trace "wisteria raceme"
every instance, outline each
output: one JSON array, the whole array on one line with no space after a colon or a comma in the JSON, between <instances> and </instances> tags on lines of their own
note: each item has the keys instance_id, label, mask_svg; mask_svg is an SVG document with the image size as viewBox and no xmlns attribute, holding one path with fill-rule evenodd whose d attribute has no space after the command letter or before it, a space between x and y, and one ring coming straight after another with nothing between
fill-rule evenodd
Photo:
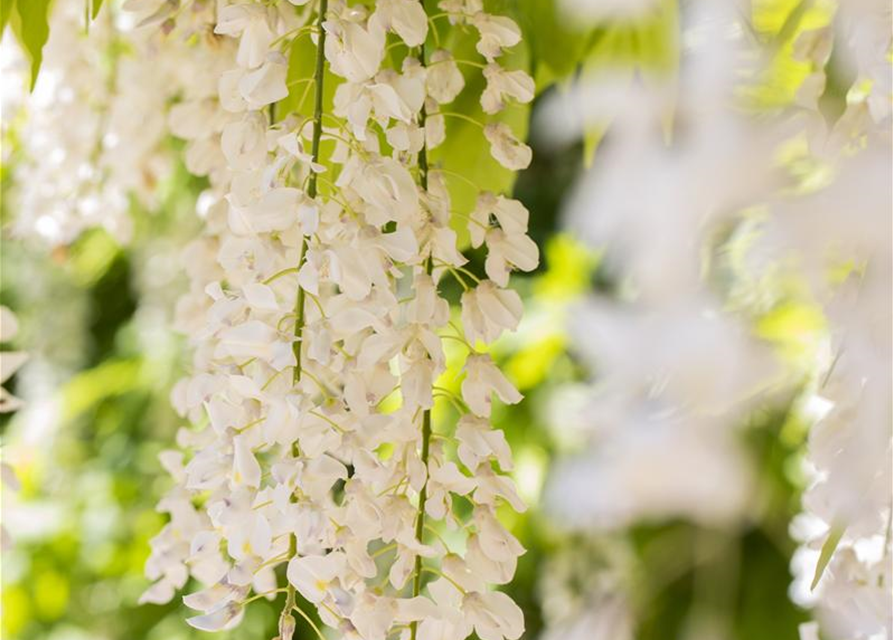
<instances>
[{"instance_id":1,"label":"wisteria raceme","mask_svg":"<svg viewBox=\"0 0 893 640\"><path fill-rule=\"evenodd\" d=\"M713 527L743 516L752 506L751 469L730 434L756 400L785 380L763 345L746 334L735 315L721 312L709 271L727 249L713 247L720 225L753 235L742 280L770 281L775 272L803 279L828 320L829 332L810 369L818 372L805 394L808 417L816 421L809 435L807 468L812 480L791 533L804 544L794 558L794 600L815 608L825 637L846 640L892 638L890 555L891 534L890 279L890 11L880 3L843 3L825 25L802 32L793 45L795 59L813 68L782 117L762 118L758 128L724 104L745 78L759 82L752 41L727 34L745 32L731 3L690 3L684 32L690 38L680 98L653 83L640 89L620 75L582 76L578 89L544 107L549 132L556 137L570 136L575 111L589 124L609 120L612 128L596 170L587 175L570 205L570 222L590 243L607 248L609 262L632 283L626 308L593 299L582 306L571 322L576 346L599 370L599 391L584 406L593 433L590 452L557 466L549 496L554 511L571 524L605 532L678 515ZM827 171L825 183L790 186L768 171L771 156L792 140L805 140L810 157ZM819 104L832 49L852 81L846 109L831 127ZM613 605L598 601L596 611L578 611L579 619L556 621L555 633L603 635L599 620L614 618ZM683 123L671 151L665 148L657 125L669 104ZM734 286L724 306L759 312L760 300L743 302ZM650 185L640 193L629 193L630 175ZM752 215L760 207L769 208L769 218L755 226ZM817 632L812 625L805 625L803 638Z\"/></svg>"},{"instance_id":2,"label":"wisteria raceme","mask_svg":"<svg viewBox=\"0 0 893 640\"><path fill-rule=\"evenodd\" d=\"M812 482L803 499L804 512L792 526L792 533L804 543L792 563L797 576L792 595L803 603L815 604L823 632L831 637L857 640L893 637L893 612L889 607L893 584L890 567L893 513L893 440L890 429L893 416L890 405L891 373L891 265L893 261L889 196L891 120L890 54L891 40L889 6L868 2L860 6L844 6L822 37L830 39L851 65L854 87L869 86L852 100L833 128L815 127L811 143L816 154L834 170L831 184L787 206L780 206L771 231L772 242L795 254L817 299L822 302L829 324L829 336L818 377L810 389L808 404L816 421L809 435L807 468ZM826 275L847 260L860 266L835 279ZM827 231L820 237L810 230L818 219ZM816 51L809 41L803 45L803 51Z\"/></svg>"},{"instance_id":3,"label":"wisteria raceme","mask_svg":"<svg viewBox=\"0 0 893 640\"><path fill-rule=\"evenodd\" d=\"M121 241L127 241L132 233L129 198L134 197L151 210L157 184L169 170L173 158L163 143L168 132L165 122L166 102L184 86L196 68L188 61L184 64L179 41L161 42L155 33L133 32L126 18L107 10L85 34L82 2L65 0L52 11L52 35L44 50L44 61L32 93L27 90L27 64L9 37L4 44L4 130L23 114L21 160L13 164L17 187L11 196L17 208L29 214L15 217L14 234L38 237L51 246L70 244L85 230L99 226Z\"/></svg>"},{"instance_id":4,"label":"wisteria raceme","mask_svg":"<svg viewBox=\"0 0 893 640\"><path fill-rule=\"evenodd\" d=\"M172 520L154 541L146 573L155 581L142 600L164 603L193 575L207 587L183 599L198 614L188 620L196 629L219 630L238 625L249 599L286 593L279 638L292 638L303 601L313 604L324 623L348 638L466 638L474 632L484 640L518 639L525 628L521 611L508 596L491 588L509 582L523 548L495 517L501 502L519 511L525 507L507 476L512 458L503 434L489 425L493 393L506 403L519 402L521 396L481 346L516 328L522 311L519 296L506 287L511 269L532 270L539 260L536 245L526 236L528 213L519 202L483 191L468 224L474 247L487 244L486 280L463 268L446 176L428 155L448 134L443 107L464 90L464 77L448 50L426 50L431 24L423 5L410 0L384 0L369 8L322 0L317 3L236 2L201 5L214 27L196 46L218 61L217 94L200 87L170 111L173 132L189 141L187 160L194 172L210 174L212 187L202 199L206 230L185 254L193 286L179 305L181 326L194 344L193 373L173 390L174 406L200 428L180 431L179 444L193 453L165 452L161 459L178 484L159 506ZM508 18L486 14L478 2L441 2L442 20L474 27L487 85L480 104L488 115L533 98L533 82L524 72L500 67L503 50L520 42L520 29ZM531 151L501 122L480 124L495 159L513 171L527 166ZM436 383L445 370L444 339L458 340L468 352L461 398ZM313 76L295 79L288 76L290 48L306 36L314 43ZM452 322L439 282L454 277L462 286L462 329ZM164 14L169 3L134 3L136 9L164 20L170 37L178 35L180 17ZM431 415L440 409L459 412L454 435L433 430L453 420ZM304 96L291 113L276 108L296 86ZM464 532L464 548L450 548L439 531ZM406 56L384 56L389 41L405 44ZM457 499L470 505L467 518L453 507ZM285 565L286 586L278 585L276 568ZM335 84L332 105L325 99L328 82Z\"/></svg>"},{"instance_id":5,"label":"wisteria raceme","mask_svg":"<svg viewBox=\"0 0 893 640\"><path fill-rule=\"evenodd\" d=\"M889 157L890 119L889 9L870 2L860 6L843 3L829 25L803 32L794 44L795 56L815 69L802 84L791 111L774 131L764 120L759 132L727 114L712 93L730 79L728 68L739 64L732 39L720 38L717 25L736 23L718 4L690 12L695 24L702 13L709 20L687 27L698 36L688 73L723 73L711 81L696 81L687 92L700 114L682 138L690 151L671 158L650 146L646 132L666 103L662 93L646 98L606 77L584 88L586 101L610 112L614 131L601 172L588 179L572 207L573 223L597 243L604 241L633 279L638 301L623 313L603 303L587 305L574 323L579 347L602 368L600 396L586 406L601 418L592 455L560 466L553 482L552 504L573 523L609 530L639 521L682 514L698 522L719 523L747 508L747 468L718 422L741 419L741 402L760 390L756 383L767 378L765 358L758 357L760 347L733 326L733 318L712 312L702 260L715 223L767 201L773 214L758 232L748 260L749 277L765 278L794 261L823 306L831 327L807 404L815 423L809 438L809 470L814 479L804 498L805 511L791 531L806 543L794 559L797 581L791 595L803 605L814 605L826 637L852 640L893 637L890 603L891 433L890 391L890 246ZM769 152L799 135L807 139L813 156L830 169L831 186L785 191L763 171ZM832 46L851 65L852 99L834 127L828 128L818 103ZM648 171L653 161L657 170L646 175L650 190L632 199L626 187L633 172ZM861 266L832 282L827 274L847 263ZM598 624L583 615L576 624L601 638ZM689 482L692 468L700 469L716 483ZM628 358L644 341L646 357ZM654 482L642 478L641 465L649 466ZM812 625L803 626L804 639L818 633ZM737 140L735 154L727 154L729 140ZM610 606L595 611L610 619ZM566 127L566 118L552 123L554 128Z\"/></svg>"},{"instance_id":6,"label":"wisteria raceme","mask_svg":"<svg viewBox=\"0 0 893 640\"><path fill-rule=\"evenodd\" d=\"M674 107L680 120L690 124L667 149L658 125L673 90L661 84L639 86L610 71L581 79L578 93L546 106L544 128L566 127L571 101L596 105L597 117L610 115L613 137L599 153L603 160L581 180L568 205L568 223L591 245L607 247L607 262L631 284L631 293L615 303L594 296L579 305L569 323L575 348L599 373L597 385L582 409L593 434L587 453L556 464L549 494L553 510L570 524L610 532L638 523L680 517L709 526L724 526L741 518L747 509L754 474L734 432L756 394L771 385L777 368L769 349L751 336L739 318L722 310L727 304L703 276L702 259L719 227L733 223L741 207L757 203L773 185L768 170L759 168L784 131L769 121L757 127L723 105L732 96L737 78L727 70L744 67L746 44L725 38L719 25L733 25L736 19L729 5L693 2L685 28L702 36L686 53L685 70L678 81L684 89ZM635 175L650 187L630 194L629 175ZM739 150L729 155L727 144Z\"/></svg>"}]
</instances>

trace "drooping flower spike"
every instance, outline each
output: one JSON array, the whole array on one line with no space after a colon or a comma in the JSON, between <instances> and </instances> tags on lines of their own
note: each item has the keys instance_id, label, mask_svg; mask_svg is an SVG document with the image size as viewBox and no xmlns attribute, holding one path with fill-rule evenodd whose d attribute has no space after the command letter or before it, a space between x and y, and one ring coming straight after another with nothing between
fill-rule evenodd
<instances>
[{"instance_id":1,"label":"drooping flower spike","mask_svg":"<svg viewBox=\"0 0 893 640\"><path fill-rule=\"evenodd\" d=\"M486 353L477 350L518 325L522 309L519 296L507 288L510 271L535 269L539 251L527 236L527 209L504 195L482 193L468 224L474 247L487 245L486 279L469 272L451 220L451 197L440 171L431 171L429 152L448 135L442 107L464 90L465 79L447 50L427 50L432 22L415 0L383 0L369 7L322 0L298 4L243 1L199 9L210 13L215 52L230 65L219 72L216 93L181 102L171 112L179 134L194 145L213 146L223 159L193 165L211 176L204 235L188 249L193 287L180 303L181 323L194 342L193 374L176 385L172 399L179 412L198 427L182 429L179 443L188 453L166 452L162 459L178 484L159 507L171 514L171 521L155 540L147 572L156 581L143 598L157 603L170 599L191 574L207 586L183 600L196 614L188 623L207 631L237 626L250 599L286 593L279 638L292 638L298 616L313 605L324 623L348 638L467 638L473 631L485 640L516 639L523 632L523 615L509 597L491 589L510 580L523 548L495 517L499 504L525 509L508 477L512 459L503 434L489 425L493 394L511 404L522 398ZM520 42L520 30L509 18L487 15L479 3L443 3L445 22L475 26L487 87L480 100L486 115L533 98L533 82L525 72L500 67L502 51ZM528 166L531 151L502 122L480 125L496 159L512 171ZM459 397L436 383L446 369L444 339L461 341L468 353ZM313 76L293 81L284 52L300 37L311 38ZM443 276L456 278L463 288L461 334L450 320L449 305L439 289ZM291 112L273 108L297 87L304 96ZM409 53L394 64L385 50L400 41ZM451 549L439 531L453 529L465 542ZM456 409L432 418L442 396ZM469 504L470 510L455 510L456 500ZM284 565L285 585L276 579Z\"/></svg>"}]
</instances>

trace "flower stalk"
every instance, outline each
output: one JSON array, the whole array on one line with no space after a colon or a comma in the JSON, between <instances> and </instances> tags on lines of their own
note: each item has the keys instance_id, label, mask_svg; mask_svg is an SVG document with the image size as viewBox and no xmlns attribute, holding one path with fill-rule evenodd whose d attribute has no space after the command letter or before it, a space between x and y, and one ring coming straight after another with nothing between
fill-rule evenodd
<instances>
[{"instance_id":1,"label":"flower stalk","mask_svg":"<svg viewBox=\"0 0 893 640\"><path fill-rule=\"evenodd\" d=\"M523 549L494 515L501 502L525 509L506 473L512 465L504 436L490 425L492 394L512 404L521 396L487 355L473 351L477 339L488 343L518 326L520 298L506 286L510 270L535 267L537 249L527 236L527 211L519 202L474 188L481 202L469 222L473 239L489 248L486 280L470 273L450 221L454 206L444 178L429 167L429 151L443 142L446 129L441 111L462 92L465 80L448 51L442 50L420 0L380 0L368 6L325 0L297 18L307 29L261 0L229 4L212 15L230 59L220 78L223 166L215 175L221 225L209 226L208 250L220 266L192 283L197 301L206 310L198 353L207 354L178 392L190 420L209 418L213 431L206 440L187 445L196 452L182 477L185 494L210 488L215 498L201 508L199 521L177 522L159 540L155 563L197 563L199 552L222 564L220 583L189 597L189 606L204 613L188 620L203 630L225 630L240 624L248 592L274 584L278 565L287 562L286 606L280 617L280 640L294 637L298 596L314 607L323 625L369 638L425 636L429 617L453 627L449 638L461 640L473 634L517 640L523 630L523 615L515 603L490 587L505 582ZM477 31L477 47L497 83L481 101L500 109L508 96L524 102L527 75L503 69L495 60L518 41L519 28L510 18L452 8L453 19ZM461 397L434 384L447 368L442 329L450 323L450 307L437 282L449 274L463 283L463 328L456 330L469 351ZM290 82L282 37L310 30L316 31L314 77ZM515 164L523 160L524 150L505 127L492 131L491 155ZM432 408L445 396L459 416L453 433L433 434ZM311 116L286 109L289 87L301 83L315 90ZM467 551L453 554L437 532L443 522L454 522L467 538ZM208 540L173 559L162 546L175 537ZM159 600L183 586L171 581L182 574L178 565L153 586ZM410 53L396 64L386 54L389 38L397 38ZM319 175L322 140L335 145L328 162L333 178ZM451 505L460 497L473 503L473 514L458 516ZM461 601L448 607L436 597L445 588ZM334 88L331 113L323 113L325 88ZM389 549L372 557L369 548ZM323 86L330 73L335 87ZM268 105L277 104L274 122Z\"/></svg>"},{"instance_id":2,"label":"flower stalk","mask_svg":"<svg viewBox=\"0 0 893 640\"><path fill-rule=\"evenodd\" d=\"M311 148L311 160L310 174L307 186L307 195L312 200L317 197L317 173L313 167L319 163L319 154L322 130L325 64L325 50L326 32L323 25L328 7L328 0L320 0L317 23L318 31L315 71L313 81L315 92L314 101L313 130ZM298 284L295 308L296 321L294 329L294 341L292 347L296 362L293 374L293 384L297 385L301 381L302 369L302 349L304 324L305 288ZM299 257L298 271L303 267L307 251L307 236L303 234Z\"/></svg>"},{"instance_id":3,"label":"flower stalk","mask_svg":"<svg viewBox=\"0 0 893 640\"><path fill-rule=\"evenodd\" d=\"M315 69L313 83L315 90L310 175L307 187L307 195L313 201L317 196L317 173L314 169L314 165L318 164L322 129L325 66L325 48L326 32L323 26L328 6L328 0L320 0L317 20L318 34ZM294 330L294 341L292 346L295 362L293 373L293 385L297 385L301 380L303 368L302 367L303 335L305 323L305 288L298 283L295 310L296 320ZM323 637L318 628L300 608L296 606L296 591L294 585L289 581L287 586L285 607L281 613L280 630L290 628L293 635L293 625L288 625L286 618L290 618L292 609L298 611L313 628L318 637ZM307 252L307 235L302 235L297 272L303 267ZM297 552L297 535L293 532L289 536L288 559L294 558ZM291 503L296 500L293 492L290 497ZM292 640L282 636L280 640ZM293 449L297 448L297 443L293 443Z\"/></svg>"},{"instance_id":4,"label":"flower stalk","mask_svg":"<svg viewBox=\"0 0 893 640\"><path fill-rule=\"evenodd\" d=\"M426 479L420 491L418 501L418 512L415 527L415 538L418 544L423 544L426 517L425 512L427 499L428 485L427 476L430 451L431 430L431 409L426 409L422 415L422 440L420 457L426 473ZM419 113L419 124L423 137L423 142L418 154L419 181L422 190L428 192L428 167L426 125L426 107L423 103ZM421 592L423 567L421 555L416 555L414 561L412 589L412 597L418 597ZM419 46L418 60L423 68L427 66L424 41ZM418 631L418 620L410 622L410 640L416 640ZM430 276L433 270L433 258L429 255L425 262L426 273ZM424 0L419 0L421 5L424 11Z\"/></svg>"}]
</instances>

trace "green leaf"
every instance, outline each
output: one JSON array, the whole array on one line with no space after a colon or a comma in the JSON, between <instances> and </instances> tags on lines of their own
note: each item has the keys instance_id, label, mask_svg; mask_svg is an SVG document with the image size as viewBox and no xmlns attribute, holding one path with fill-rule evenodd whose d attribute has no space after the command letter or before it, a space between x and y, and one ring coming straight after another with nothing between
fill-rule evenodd
<instances>
[{"instance_id":1,"label":"green leaf","mask_svg":"<svg viewBox=\"0 0 893 640\"><path fill-rule=\"evenodd\" d=\"M751 6L751 22L755 30L761 33L777 34L790 19L796 14L800 14L802 10L800 6L812 3L799 0L754 0Z\"/></svg>"},{"instance_id":2,"label":"green leaf","mask_svg":"<svg viewBox=\"0 0 893 640\"><path fill-rule=\"evenodd\" d=\"M42 50L49 36L49 27L48 23L50 0L27 0L20 2L16 2L15 11L19 19L18 24L17 34L31 62L31 74L30 89L34 89L42 61ZM17 27L14 20L13 27Z\"/></svg>"},{"instance_id":3,"label":"green leaf","mask_svg":"<svg viewBox=\"0 0 893 640\"><path fill-rule=\"evenodd\" d=\"M0 39L2 39L3 34L8 23L15 1L16 0L0 0Z\"/></svg>"},{"instance_id":4,"label":"green leaf","mask_svg":"<svg viewBox=\"0 0 893 640\"><path fill-rule=\"evenodd\" d=\"M289 114L299 114L304 118L312 117L314 108L316 59L317 47L308 35L303 34L291 43L288 53L289 59L287 77L289 95L276 104L277 120L284 119ZM323 82L323 112L330 115L334 108L334 95L338 86L344 80L330 72L326 64Z\"/></svg>"},{"instance_id":5,"label":"green leaf","mask_svg":"<svg viewBox=\"0 0 893 640\"><path fill-rule=\"evenodd\" d=\"M592 165L597 149L609 127L608 123L597 123L585 128L583 135L583 148L584 166L589 169Z\"/></svg>"},{"instance_id":6,"label":"green leaf","mask_svg":"<svg viewBox=\"0 0 893 640\"><path fill-rule=\"evenodd\" d=\"M64 419L71 420L92 409L106 399L122 395L135 389L139 386L143 362L138 358L128 358L124 359L106 359L94 368L82 371L72 378L62 389L62 398Z\"/></svg>"},{"instance_id":7,"label":"green leaf","mask_svg":"<svg viewBox=\"0 0 893 640\"><path fill-rule=\"evenodd\" d=\"M818 584L844 534L846 527L836 525L831 528L828 537L822 547L811 586L811 590L814 590Z\"/></svg>"},{"instance_id":8,"label":"green leaf","mask_svg":"<svg viewBox=\"0 0 893 640\"><path fill-rule=\"evenodd\" d=\"M577 69L590 37L589 29L576 29L565 20L560 19L556 5L556 0L530 0L524 10L517 15L518 22L524 33L524 40L530 45L533 68L532 73L535 78L538 93L557 81L565 79L572 75Z\"/></svg>"},{"instance_id":9,"label":"green leaf","mask_svg":"<svg viewBox=\"0 0 893 640\"><path fill-rule=\"evenodd\" d=\"M583 78L596 77L606 71L617 77L628 77L631 83L636 76L646 85L672 83L677 76L680 62L679 25L679 0L661 0L650 13L633 22L619 22L606 24L593 31L590 44L582 65L581 74ZM584 161L587 166L591 165L597 148L612 123L604 120L587 123L584 135ZM672 133L674 112L671 104L661 115L665 138L669 142Z\"/></svg>"},{"instance_id":10,"label":"green leaf","mask_svg":"<svg viewBox=\"0 0 893 640\"><path fill-rule=\"evenodd\" d=\"M98 15L101 8L103 4L103 0L92 0L92 5L91 18L95 20Z\"/></svg>"},{"instance_id":11,"label":"green leaf","mask_svg":"<svg viewBox=\"0 0 893 640\"><path fill-rule=\"evenodd\" d=\"M629 61L632 55L632 38L627 28L609 28L595 32L590 47L589 53L583 63L581 72L582 78L595 77L603 70L607 69L618 76L623 75L632 81L633 75L633 68ZM611 119L587 120L584 124L583 140L584 163L587 168L591 166L598 146L611 125Z\"/></svg>"}]
</instances>

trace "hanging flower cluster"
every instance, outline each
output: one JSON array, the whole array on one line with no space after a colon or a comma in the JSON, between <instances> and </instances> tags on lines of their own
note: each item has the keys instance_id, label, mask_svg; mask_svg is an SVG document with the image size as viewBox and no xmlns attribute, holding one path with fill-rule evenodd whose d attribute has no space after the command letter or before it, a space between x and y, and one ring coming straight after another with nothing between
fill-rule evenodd
<instances>
[{"instance_id":1,"label":"hanging flower cluster","mask_svg":"<svg viewBox=\"0 0 893 640\"><path fill-rule=\"evenodd\" d=\"M464 90L465 78L449 51L425 48L436 23L415 0L382 0L371 7L293 1L198 4L193 9L213 31L199 30L199 43L220 73L186 92L170 112L171 130L188 141L186 155L191 170L209 175L211 186L199 203L207 229L185 252L192 287L179 306L179 322L195 344L194 373L174 388L173 403L199 430L181 429L178 443L190 453L166 451L161 459L178 484L159 506L172 520L154 540L146 573L155 581L142 600L165 603L193 576L208 586L183 598L197 613L188 623L206 631L237 626L250 599L286 593L279 638L292 638L303 601L313 604L324 623L348 638L462 639L474 633L484 640L516 639L523 633L523 613L508 596L491 588L510 581L523 548L495 516L499 504L525 509L508 477L512 458L503 434L489 425L493 395L510 404L522 398L482 347L517 327L523 307L518 294L507 288L510 271L535 269L539 251L527 235L528 212L519 201L482 191L467 224L473 247L487 246L485 278L469 271L459 246L447 175L428 155L448 136L445 106ZM485 13L480 2L445 0L436 19L478 31L477 47L487 88L479 99L485 114L496 114L509 102L533 99L533 81L526 73L499 65L504 50L520 42L520 29L510 19ZM503 122L480 125L496 161L514 171L528 166L531 152ZM443 340L459 341L467 351L460 397L436 383L446 367ZM182 30L174 2L132 2L174 37ZM312 76L290 76L290 49L305 36L315 45ZM461 327L453 322L439 284L447 276L461 284ZM433 427L452 421L431 416L439 396L460 414L454 429L441 433ZM277 108L291 93L302 97L292 112ZM440 532L454 530L464 544L451 547ZM286 586L278 585L276 568L285 565Z\"/></svg>"},{"instance_id":2,"label":"hanging flower cluster","mask_svg":"<svg viewBox=\"0 0 893 640\"><path fill-rule=\"evenodd\" d=\"M804 603L818 605L817 617L829 637L861 640L893 636L893 615L889 607L893 584L891 569L891 519L893 515L893 484L890 391L892 381L889 363L891 313L888 294L893 288L890 271L889 206L871 195L887 189L891 168L887 150L876 146L876 138L870 148L840 162L834 185L784 212L786 219L779 224L787 237L796 237L802 264L813 270L815 291L821 296L829 324L829 339L819 374L812 387L807 407L816 421L808 436L806 471L811 483L803 498L804 512L795 521L791 532L804 543L793 561L797 582L795 592ZM837 233L831 261L827 250L808 246L812 239L808 228L815 216L822 216ZM844 254L860 264L859 272L850 273L844 281L829 285L826 273L839 266ZM844 200L854 204L853 208L842 207ZM865 197L852 196L862 188Z\"/></svg>"},{"instance_id":3,"label":"hanging flower cluster","mask_svg":"<svg viewBox=\"0 0 893 640\"><path fill-rule=\"evenodd\" d=\"M804 367L812 378L803 403L812 426L807 445L805 512L793 523L792 534L804 544L795 556L793 598L801 605L814 606L825 637L846 640L889 638L893 633L890 604L893 503L891 492L891 325L890 166L891 86L889 8L881 3L844 3L815 28L804 30L793 43L793 59L811 69L787 109L759 121L759 126L726 106L745 78L760 79L754 43L727 34L747 32L738 13L722 3L689 3L684 32L692 35L678 93L659 86L632 87L618 75L583 79L584 89L545 107L554 129L566 129L574 111L611 125L611 137L570 204L570 222L583 238L607 249L606 261L631 280L622 305L592 298L570 320L575 347L594 362L600 387L584 401L581 419L594 428L589 452L558 464L548 498L553 509L571 524L609 532L641 521L680 516L712 527L736 519L753 509L751 473L733 428L744 423L750 407L781 382L801 384ZM741 321L765 312L778 292L764 283L755 297L748 282L777 283L780 275L802 284L804 298L825 317L828 332L811 344L810 361L788 377ZM832 50L849 83L845 111L833 121L819 108ZM804 147L802 162L812 169L785 179L769 160L792 143ZM631 637L633 632L602 631L596 620L612 619L611 607L579 618L587 637ZM658 127L671 97L681 126L669 152ZM739 265L729 262L733 249L715 244L717 237L746 239ZM628 189L633 176L650 187L635 194ZM804 625L803 638L818 638L817 625Z\"/></svg>"},{"instance_id":4,"label":"hanging flower cluster","mask_svg":"<svg viewBox=\"0 0 893 640\"><path fill-rule=\"evenodd\" d=\"M51 37L44 48L42 68L32 92L28 91L28 64L10 36L3 41L3 72L5 78L3 100L5 138L10 127L17 126L17 138L3 140L15 156L10 163L17 187L11 195L15 208L28 214L15 217L13 233L37 237L53 246L71 243L86 229L100 227L120 241L128 241L133 228L129 213L131 196L151 209L157 184L170 169L172 157L164 143L169 133L165 122L166 104L181 88L192 83L198 68L184 54L179 42L162 43L156 34L131 30L131 25L108 10L85 31L82 1L70 0L56 3L51 18Z\"/></svg>"},{"instance_id":5,"label":"hanging flower cluster","mask_svg":"<svg viewBox=\"0 0 893 640\"><path fill-rule=\"evenodd\" d=\"M722 29L741 25L734 9L723 3L693 2L683 28L700 36L686 52L678 88L655 81L641 85L610 69L582 76L577 90L544 106L547 128L565 128L574 111L611 124L611 137L568 201L567 218L576 235L595 247L604 247L606 269L624 283L616 297L593 294L576 306L568 321L573 348L597 373L595 386L586 389L583 400L561 402L557 423L583 423L591 434L586 453L558 461L546 497L555 513L569 525L602 531L623 530L637 523L682 518L712 528L738 522L749 506L755 476L737 431L757 394L773 384L777 368L769 348L749 332L743 318L726 310L733 305L715 284L705 277L704 255L721 264L723 249L715 244L719 229L740 223L741 207L759 204L774 187L767 158L781 138L777 123L766 121L758 127L724 105L732 100L742 73L729 74L728 69L743 69L752 55L743 39L726 37ZM659 124L671 102L681 129L669 149ZM630 190L630 183L648 184L648 189ZM579 395L579 388L570 387L566 393Z\"/></svg>"},{"instance_id":6,"label":"hanging flower cluster","mask_svg":"<svg viewBox=\"0 0 893 640\"><path fill-rule=\"evenodd\" d=\"M792 564L798 579L794 591L804 603L817 605L817 618L828 637L861 640L893 637L891 556L893 552L893 452L890 357L893 350L890 328L893 317L889 300L893 285L889 183L892 168L889 150L893 120L890 55L893 45L889 24L889 7L881 1L850 6L843 2L829 27L803 33L795 45L800 58L816 68L801 90L801 101L806 110L811 150L832 176L830 184L777 209L770 231L771 240L794 256L828 322L828 338L806 406L815 422L809 434L806 468L812 483L803 498L804 513L796 520L791 530L803 543ZM832 127L826 127L817 99L826 83L826 68L833 48L844 62L853 82L845 110ZM801 634L806 639L818 636L816 628L806 627Z\"/></svg>"}]
</instances>

